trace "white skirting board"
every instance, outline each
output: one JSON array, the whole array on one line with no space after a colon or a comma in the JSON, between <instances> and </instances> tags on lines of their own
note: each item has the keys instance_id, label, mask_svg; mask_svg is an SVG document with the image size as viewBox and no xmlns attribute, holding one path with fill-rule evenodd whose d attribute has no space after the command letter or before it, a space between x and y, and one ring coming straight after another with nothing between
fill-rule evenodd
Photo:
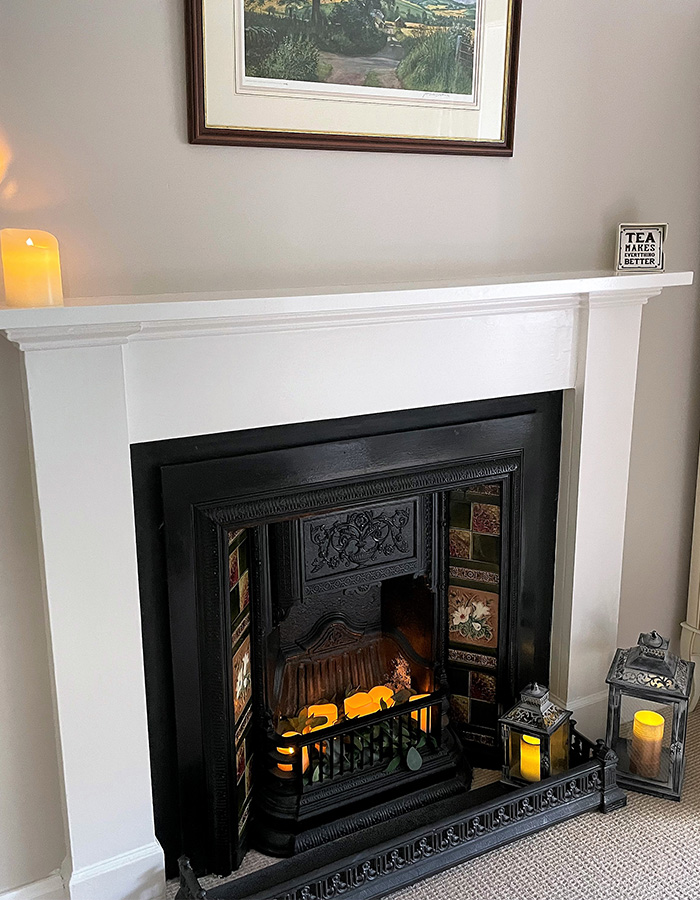
<instances>
[{"instance_id":1,"label":"white skirting board","mask_svg":"<svg viewBox=\"0 0 700 900\"><path fill-rule=\"evenodd\" d=\"M67 900L122 900L162 900L165 896L165 885L163 852L159 843L155 842L108 859L100 863L75 870L70 876L64 875L68 887Z\"/></svg>"},{"instance_id":2,"label":"white skirting board","mask_svg":"<svg viewBox=\"0 0 700 900\"><path fill-rule=\"evenodd\" d=\"M158 843L154 843L108 859L98 864L85 867L70 873L68 859L64 865L66 871L61 875L58 871L45 878L0 894L0 900L162 900L165 896L165 885L162 849Z\"/></svg>"},{"instance_id":3,"label":"white skirting board","mask_svg":"<svg viewBox=\"0 0 700 900\"><path fill-rule=\"evenodd\" d=\"M57 872L46 878L0 893L0 900L68 900L63 880Z\"/></svg>"}]
</instances>

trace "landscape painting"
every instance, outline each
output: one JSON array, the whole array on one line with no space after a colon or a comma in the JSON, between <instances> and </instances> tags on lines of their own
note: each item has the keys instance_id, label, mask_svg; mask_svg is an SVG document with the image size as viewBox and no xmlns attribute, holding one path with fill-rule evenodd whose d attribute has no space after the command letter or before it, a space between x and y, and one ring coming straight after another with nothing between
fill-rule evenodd
<instances>
[{"instance_id":1,"label":"landscape painting","mask_svg":"<svg viewBox=\"0 0 700 900\"><path fill-rule=\"evenodd\" d=\"M513 151L518 53L522 0L185 0L188 49L189 137L191 143L312 149L511 156ZM477 536L482 543L498 539L486 531ZM238 574L242 591L245 568L238 559Z\"/></svg>"},{"instance_id":2,"label":"landscape painting","mask_svg":"<svg viewBox=\"0 0 700 900\"><path fill-rule=\"evenodd\" d=\"M364 99L413 102L446 99L476 106L476 95L482 0L239 0L243 10L243 89L317 92L322 95L337 94L339 99Z\"/></svg>"}]
</instances>

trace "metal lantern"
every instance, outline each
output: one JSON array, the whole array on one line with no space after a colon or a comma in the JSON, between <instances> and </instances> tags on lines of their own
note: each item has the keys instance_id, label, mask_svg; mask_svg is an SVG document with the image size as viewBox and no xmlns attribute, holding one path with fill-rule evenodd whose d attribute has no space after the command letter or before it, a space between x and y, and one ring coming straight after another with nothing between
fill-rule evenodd
<instances>
[{"instance_id":1,"label":"metal lantern","mask_svg":"<svg viewBox=\"0 0 700 900\"><path fill-rule=\"evenodd\" d=\"M504 754L503 781L519 785L537 782L552 775L561 774L569 769L570 723L571 712L555 705L549 698L549 691L544 686L534 683L525 688L521 693L519 702L499 719Z\"/></svg>"},{"instance_id":2,"label":"metal lantern","mask_svg":"<svg viewBox=\"0 0 700 900\"><path fill-rule=\"evenodd\" d=\"M617 782L631 789L661 797L680 800L685 764L685 747L688 705L692 687L694 664L680 659L668 650L669 641L653 631L648 634L641 634L636 647L617 650L606 680L609 685L609 696L606 743L619 757Z\"/></svg>"}]
</instances>

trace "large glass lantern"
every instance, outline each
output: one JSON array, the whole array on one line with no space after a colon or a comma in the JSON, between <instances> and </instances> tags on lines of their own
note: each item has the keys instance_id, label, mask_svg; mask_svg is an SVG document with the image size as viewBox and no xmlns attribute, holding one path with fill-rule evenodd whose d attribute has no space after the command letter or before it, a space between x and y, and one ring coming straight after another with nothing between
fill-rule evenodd
<instances>
[{"instance_id":1,"label":"large glass lantern","mask_svg":"<svg viewBox=\"0 0 700 900\"><path fill-rule=\"evenodd\" d=\"M570 723L571 712L555 705L549 698L549 692L544 686L534 683L525 688L521 693L519 702L499 719L504 754L503 779L507 783L520 785L537 782L552 775L561 774L569 769Z\"/></svg>"},{"instance_id":2,"label":"large glass lantern","mask_svg":"<svg viewBox=\"0 0 700 900\"><path fill-rule=\"evenodd\" d=\"M685 764L685 746L688 704L692 686L694 663L681 660L668 650L669 641L653 631L648 634L641 634L636 647L617 650L606 680L609 685L609 696L606 743L619 756L617 782L631 789L661 797L680 800Z\"/></svg>"}]
</instances>

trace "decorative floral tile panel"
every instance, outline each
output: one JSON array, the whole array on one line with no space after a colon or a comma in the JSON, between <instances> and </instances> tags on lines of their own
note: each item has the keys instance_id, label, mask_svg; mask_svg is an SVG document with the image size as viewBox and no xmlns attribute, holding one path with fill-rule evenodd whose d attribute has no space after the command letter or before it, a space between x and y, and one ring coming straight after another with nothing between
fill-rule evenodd
<instances>
[{"instance_id":1,"label":"decorative floral tile panel","mask_svg":"<svg viewBox=\"0 0 700 900\"><path fill-rule=\"evenodd\" d=\"M229 589L232 590L236 585L239 579L239 561L238 546L229 551Z\"/></svg>"},{"instance_id":2,"label":"decorative floral tile panel","mask_svg":"<svg viewBox=\"0 0 700 900\"><path fill-rule=\"evenodd\" d=\"M450 584L448 591L449 637L450 644L487 648L495 648L498 643L498 613L499 601L498 594L463 587Z\"/></svg>"},{"instance_id":3,"label":"decorative floral tile panel","mask_svg":"<svg viewBox=\"0 0 700 900\"><path fill-rule=\"evenodd\" d=\"M448 649L448 661L457 663L468 666L473 665L496 670L498 663L497 657L490 655L452 648Z\"/></svg>"},{"instance_id":4,"label":"decorative floral tile panel","mask_svg":"<svg viewBox=\"0 0 700 900\"><path fill-rule=\"evenodd\" d=\"M496 699L496 678L483 672L473 671L470 674L470 686L469 693L471 698L477 700L489 703L495 703Z\"/></svg>"},{"instance_id":5,"label":"decorative floral tile panel","mask_svg":"<svg viewBox=\"0 0 700 900\"><path fill-rule=\"evenodd\" d=\"M246 743L245 739L238 748L237 751L237 763L236 767L237 771L237 782L241 779L245 773L246 767Z\"/></svg>"},{"instance_id":6,"label":"decorative floral tile panel","mask_svg":"<svg viewBox=\"0 0 700 900\"><path fill-rule=\"evenodd\" d=\"M466 560L470 559L471 553L471 532L467 530L455 528L450 528L449 533L449 557Z\"/></svg>"},{"instance_id":7,"label":"decorative floral tile panel","mask_svg":"<svg viewBox=\"0 0 700 900\"><path fill-rule=\"evenodd\" d=\"M243 639L243 640L234 654L233 661L233 677L234 711L235 718L237 721L252 698L251 657L251 649L250 634Z\"/></svg>"},{"instance_id":8,"label":"decorative floral tile panel","mask_svg":"<svg viewBox=\"0 0 700 900\"><path fill-rule=\"evenodd\" d=\"M500 585L500 572L486 568L487 564L482 564L477 563L467 566L450 566L449 571L450 580L467 581L471 581L496 586Z\"/></svg>"},{"instance_id":9,"label":"decorative floral tile panel","mask_svg":"<svg viewBox=\"0 0 700 900\"><path fill-rule=\"evenodd\" d=\"M249 572L247 569L241 576L239 580L239 602L240 610L242 611L249 605L250 599Z\"/></svg>"},{"instance_id":10,"label":"decorative floral tile panel","mask_svg":"<svg viewBox=\"0 0 700 900\"><path fill-rule=\"evenodd\" d=\"M501 511L499 506L493 504L473 503L472 524L472 531L479 533L493 535L500 535L500 515Z\"/></svg>"},{"instance_id":11,"label":"decorative floral tile panel","mask_svg":"<svg viewBox=\"0 0 700 900\"><path fill-rule=\"evenodd\" d=\"M452 719L456 724L465 725L469 724L469 698L458 694L453 694L450 699L450 703L452 715Z\"/></svg>"},{"instance_id":12,"label":"decorative floral tile panel","mask_svg":"<svg viewBox=\"0 0 700 900\"><path fill-rule=\"evenodd\" d=\"M250 593L248 563L248 536L246 528L229 533L228 552L230 605L232 628L236 623L238 618L248 605L250 601Z\"/></svg>"}]
</instances>

